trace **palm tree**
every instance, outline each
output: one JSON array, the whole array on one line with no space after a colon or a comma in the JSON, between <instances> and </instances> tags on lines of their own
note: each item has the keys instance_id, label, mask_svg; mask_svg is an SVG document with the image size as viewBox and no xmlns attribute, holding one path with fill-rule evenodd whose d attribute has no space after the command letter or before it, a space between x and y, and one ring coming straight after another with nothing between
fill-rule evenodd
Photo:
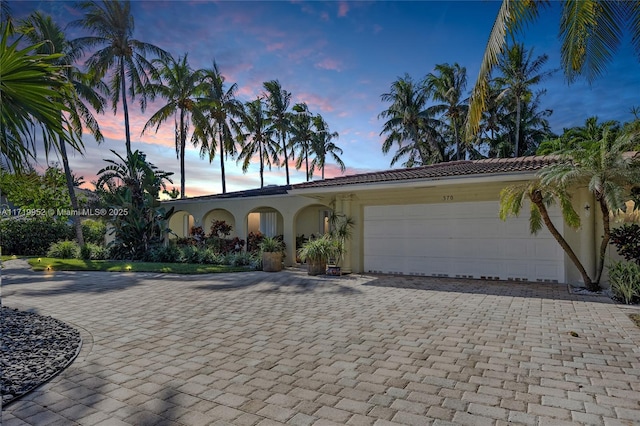
<instances>
[{"instance_id":1,"label":"palm tree","mask_svg":"<svg viewBox=\"0 0 640 426\"><path fill-rule=\"evenodd\" d=\"M467 80L465 67L461 67L457 62L452 65L446 64L437 64L435 67L436 74L430 73L426 76L425 81L426 89L431 95L432 99L441 103L429 108L433 115L442 114L448 121L450 130L453 134L456 148L456 160L462 160L461 134L464 122L468 109L468 98L464 98Z\"/></svg>"},{"instance_id":2,"label":"palm tree","mask_svg":"<svg viewBox=\"0 0 640 426\"><path fill-rule=\"evenodd\" d=\"M514 157L520 156L520 135L522 108L524 103L529 102L533 95L531 90L531 86L538 84L544 79L551 75L553 71L540 72L548 59L548 55L544 55L533 58L533 49L528 50L524 48L524 44L515 44L507 49L499 59L498 66L501 75L493 79L500 91L497 99L504 100L510 107L511 111L515 110L515 121L514 146Z\"/></svg>"},{"instance_id":3,"label":"palm tree","mask_svg":"<svg viewBox=\"0 0 640 426\"><path fill-rule=\"evenodd\" d=\"M142 131L143 135L148 128L155 127L156 133L161 124L178 115L176 130L176 153L180 161L180 171L181 175L180 188L180 197L185 199L185 158L186 142L192 116L197 116L201 113L198 108L196 97L202 90L204 86L202 82L202 72L193 70L188 63L188 55L186 54L181 58L175 59L171 56L154 60L153 64L156 68L152 74L153 81L145 89L151 97L160 96L166 100L165 104L149 118Z\"/></svg>"},{"instance_id":4,"label":"palm tree","mask_svg":"<svg viewBox=\"0 0 640 426\"><path fill-rule=\"evenodd\" d=\"M287 185L290 185L290 177L288 163L289 157L287 151L287 147L286 136L289 131L291 123L290 119L291 115L288 111L291 98L291 93L283 89L278 80L272 80L262 84L266 92L266 101L268 106L268 110L267 114L272 122L278 136L279 136L282 150L283 151Z\"/></svg>"},{"instance_id":5,"label":"palm tree","mask_svg":"<svg viewBox=\"0 0 640 426\"><path fill-rule=\"evenodd\" d=\"M610 213L620 209L624 211L627 191L640 181L640 159L625 154L637 144L638 132L622 132L616 122L597 123L597 117L588 118L584 127L570 130L570 144L574 147L560 153L564 156L564 161L547 167L540 172L542 185L559 186L563 188L586 185L598 204L602 215L603 237L600 244L599 261L593 285L597 289L604 266L606 251L610 238Z\"/></svg>"},{"instance_id":6,"label":"palm tree","mask_svg":"<svg viewBox=\"0 0 640 426\"><path fill-rule=\"evenodd\" d=\"M204 113L204 121L197 122L193 140L201 142L201 157L208 153L210 163L215 157L217 149L219 151L222 186L222 193L226 193L225 159L230 155L234 157L237 153L236 144L234 137L239 131L236 120L242 111L242 104L235 98L238 87L236 83L232 84L229 88L225 88L225 79L214 60L212 69L204 70L203 79L205 83L204 95L198 101Z\"/></svg>"},{"instance_id":7,"label":"palm tree","mask_svg":"<svg viewBox=\"0 0 640 426\"><path fill-rule=\"evenodd\" d=\"M315 132L311 147L314 157L310 165L310 175L312 178L315 168L321 169L321 177L324 181L325 175L326 155L329 154L339 166L342 173L347 169L344 163L338 154L343 154L343 150L336 145L332 140L339 137L338 132L330 132L328 125L324 119L319 114L313 117L313 121Z\"/></svg>"},{"instance_id":8,"label":"palm tree","mask_svg":"<svg viewBox=\"0 0 640 426\"><path fill-rule=\"evenodd\" d=\"M83 48L100 47L87 59L86 64L97 78L102 78L109 70L113 71L109 83L113 113L117 113L117 104L122 101L125 129L125 139L127 155L131 154L131 146L130 125L127 99L127 95L134 101L136 94L140 96L140 105L143 112L146 107L146 94L145 90L148 86L150 74L153 69L152 63L145 57L149 54L162 58L169 57L168 53L156 46L132 38L134 30L134 23L129 0L104 1L101 5L96 1L80 1L79 8L86 14L82 18L70 24L90 30L94 35L79 38L75 41ZM129 87L127 90L127 80L129 80Z\"/></svg>"},{"instance_id":9,"label":"palm tree","mask_svg":"<svg viewBox=\"0 0 640 426\"><path fill-rule=\"evenodd\" d=\"M242 169L244 173L247 173L253 155L257 154L260 162L260 188L264 188L264 168L266 164L270 170L272 165L278 165L279 144L274 138L275 131L271 122L267 116L263 99L259 97L256 100L246 103L240 122L240 127L243 131L237 136L242 145L242 149L238 157L238 161L243 161Z\"/></svg>"},{"instance_id":10,"label":"palm tree","mask_svg":"<svg viewBox=\"0 0 640 426\"><path fill-rule=\"evenodd\" d=\"M65 139L74 149L80 149L81 142L71 137L65 130L64 123L61 119L61 112L68 112L68 107L60 101L60 96L71 92L72 88L64 75L64 71L58 62L62 54L36 54L44 42L20 48L21 37L9 43L13 32L8 22L3 22L0 26L0 96L2 100L0 111L0 152L1 166L18 172L27 170L29 159L35 159L36 131L39 130L47 152L56 145L59 138Z\"/></svg>"},{"instance_id":11,"label":"palm tree","mask_svg":"<svg viewBox=\"0 0 640 426\"><path fill-rule=\"evenodd\" d=\"M560 23L560 35L562 40L561 53L561 67L570 83L580 76L585 76L590 83L604 72L608 63L618 47L624 35L624 29L629 30L636 55L640 58L640 4L634 1L564 0ZM467 123L469 136L477 132L482 113L486 107L489 82L493 67L498 63L507 43L507 35L520 31L522 27L538 18L541 9L550 3L546 1L529 1L503 0L489 37L476 84L472 92Z\"/></svg>"},{"instance_id":12,"label":"palm tree","mask_svg":"<svg viewBox=\"0 0 640 426\"><path fill-rule=\"evenodd\" d=\"M305 165L305 171L306 181L310 181L309 155L312 151L312 144L316 136L315 130L313 126L314 122L312 113L310 112L306 103L298 103L292 108L295 113L292 118L290 131L291 135L290 142L293 151L297 149L296 170L299 170L302 166L303 160Z\"/></svg>"},{"instance_id":13,"label":"palm tree","mask_svg":"<svg viewBox=\"0 0 640 426\"><path fill-rule=\"evenodd\" d=\"M55 61L64 71L64 77L72 86L74 90L68 92L68 96L59 97L60 101L68 108L67 119L60 117L60 121L65 124L65 132L81 140L84 127L92 134L99 144L104 140L97 121L93 115L87 104L100 114L104 109L105 99L95 91L96 85L102 92L107 89L101 81L92 82L90 76L82 72L74 65L83 54L76 44L67 40L64 33L60 27L52 21L51 17L46 16L39 12L35 12L21 23L19 30L34 44L41 44L38 53L43 54L63 54ZM79 207L74 187L74 181L69 164L65 138L58 137L57 145L61 156L68 190L72 208L77 211ZM73 215L73 220L79 246L85 245L79 216Z\"/></svg>"},{"instance_id":14,"label":"palm tree","mask_svg":"<svg viewBox=\"0 0 640 426\"><path fill-rule=\"evenodd\" d=\"M388 153L395 142L399 147L391 162L391 167L404 156L408 156L408 160L402 165L406 167L429 164L442 160L444 156L444 149L440 146L441 138L436 129L441 123L429 116L426 107L429 98L423 87L414 83L410 75L406 74L392 83L390 92L380 96L384 102L392 102L388 109L380 113L378 117L387 119L380 134L387 135L382 147L383 153Z\"/></svg>"},{"instance_id":15,"label":"palm tree","mask_svg":"<svg viewBox=\"0 0 640 426\"><path fill-rule=\"evenodd\" d=\"M553 185L544 185L537 180L528 184L510 186L503 189L500 194L500 204L499 217L504 221L510 216L518 216L527 200L530 204L530 215L529 224L531 234L537 234L544 224L576 267L581 275L585 284L589 289L592 285L592 281L576 254L550 219L548 208L559 201L564 222L571 227L576 228L580 227L580 218L571 203L570 197L565 188Z\"/></svg>"}]
</instances>

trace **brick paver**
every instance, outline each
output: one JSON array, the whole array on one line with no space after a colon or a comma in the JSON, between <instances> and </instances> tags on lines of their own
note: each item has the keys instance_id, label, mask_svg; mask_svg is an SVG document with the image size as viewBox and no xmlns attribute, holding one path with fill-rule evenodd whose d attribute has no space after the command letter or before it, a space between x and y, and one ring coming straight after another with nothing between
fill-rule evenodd
<instances>
[{"instance_id":1,"label":"brick paver","mask_svg":"<svg viewBox=\"0 0 640 426\"><path fill-rule=\"evenodd\" d=\"M250 425L395 424L632 424L640 422L640 331L626 316L635 309L616 305L602 297L571 295L563 284L517 283L388 276L308 277L302 270L290 269L277 274L260 272L191 276L157 274L56 272L51 278L25 270L23 261L9 261L3 271L2 303L52 316L80 328L84 342L80 356L67 370L23 399L3 408L4 424L45 424L130 425L153 424L199 425L220 424Z\"/></svg>"}]
</instances>

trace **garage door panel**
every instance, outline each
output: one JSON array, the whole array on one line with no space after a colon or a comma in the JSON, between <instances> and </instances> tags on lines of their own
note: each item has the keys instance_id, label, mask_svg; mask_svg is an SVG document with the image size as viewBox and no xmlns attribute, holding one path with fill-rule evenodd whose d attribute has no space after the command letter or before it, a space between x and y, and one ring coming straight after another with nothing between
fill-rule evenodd
<instances>
[{"instance_id":1,"label":"garage door panel","mask_svg":"<svg viewBox=\"0 0 640 426\"><path fill-rule=\"evenodd\" d=\"M364 248L365 270L418 275L434 275L512 278L535 280L563 280L564 268L564 256L562 250L545 228L537 237L529 235L528 214L502 222L498 217L498 202L480 202L472 203L424 204L397 206L366 206L364 218ZM552 209L551 213L557 222L561 222L558 209Z\"/></svg>"}]
</instances>

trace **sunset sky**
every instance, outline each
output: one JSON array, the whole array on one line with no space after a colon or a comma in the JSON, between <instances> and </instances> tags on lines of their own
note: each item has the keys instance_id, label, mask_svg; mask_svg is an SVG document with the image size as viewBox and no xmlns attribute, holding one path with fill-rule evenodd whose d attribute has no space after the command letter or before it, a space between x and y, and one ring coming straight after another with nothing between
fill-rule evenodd
<instances>
[{"instance_id":1,"label":"sunset sky","mask_svg":"<svg viewBox=\"0 0 640 426\"><path fill-rule=\"evenodd\" d=\"M278 79L284 88L292 93L294 102L306 102L312 112L322 114L332 130L340 134L336 142L344 151L342 157L348 168L347 174L388 168L393 154L382 155L380 133L383 122L376 117L387 107L380 99L396 78L407 73L420 80L438 64L456 62L467 68L469 92L473 87L490 30L500 3L488 1L341 2L153 1L132 1L135 29L134 38L157 45L177 57L188 53L192 69L210 67L214 59L229 83L238 83L240 100L252 100L261 92L263 81ZM559 134L563 128L583 124L587 117L597 115L602 119L631 120L630 107L640 105L640 64L627 38L602 76L590 86L581 80L569 86L560 71L540 86L548 90L541 106L555 111L549 120L554 131ZM144 124L160 104L150 104L143 114L136 103L130 104L132 147L147 152L148 159L163 170L174 172L174 186L179 187L179 168L174 146L173 123L164 124L156 135L153 131L140 135ZM109 110L98 119L107 140L99 147L89 135L84 138L86 150L83 156L77 154L70 159L72 170L90 183L104 165L103 158L113 158L110 148L124 154L124 128L122 116ZM538 55L549 54L548 69L560 67L560 46L558 38L559 5L554 1L536 23L526 28L520 39ZM217 157L211 165L207 159L200 159L198 149L189 148L186 160L187 196L194 196L221 192L220 171ZM75 2L9 1L10 8L18 20L37 8L48 13L63 26L81 16L73 7ZM232 191L260 187L257 164L245 175L233 159L227 161L227 190ZM265 173L265 184L285 184L284 169L275 168ZM292 183L303 182L303 170L292 173ZM338 168L331 164L326 170L329 177L339 174ZM76 29L68 29L69 39L83 35ZM47 165L42 154L39 163Z\"/></svg>"}]
</instances>

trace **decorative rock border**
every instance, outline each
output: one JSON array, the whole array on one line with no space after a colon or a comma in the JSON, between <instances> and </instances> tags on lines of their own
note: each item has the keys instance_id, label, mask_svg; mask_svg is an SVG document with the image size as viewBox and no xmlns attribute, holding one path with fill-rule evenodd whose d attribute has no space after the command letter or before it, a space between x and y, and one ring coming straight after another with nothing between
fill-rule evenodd
<instances>
[{"instance_id":1,"label":"decorative rock border","mask_svg":"<svg viewBox=\"0 0 640 426\"><path fill-rule=\"evenodd\" d=\"M78 355L82 346L82 340L79 331L64 323L51 317L1 306L0 311L0 350L2 354L0 361L0 388L3 407L51 379L67 367Z\"/></svg>"}]
</instances>

